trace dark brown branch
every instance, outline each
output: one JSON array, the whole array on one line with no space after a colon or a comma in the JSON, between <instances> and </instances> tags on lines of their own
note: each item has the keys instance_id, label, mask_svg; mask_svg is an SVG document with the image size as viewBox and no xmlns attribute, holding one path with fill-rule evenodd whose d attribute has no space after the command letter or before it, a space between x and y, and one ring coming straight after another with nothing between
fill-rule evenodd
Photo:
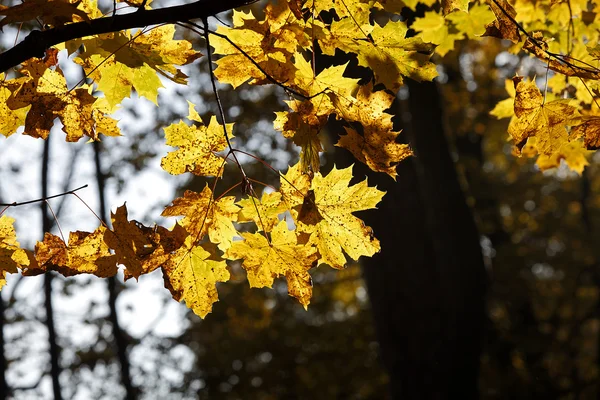
<instances>
[{"instance_id":1,"label":"dark brown branch","mask_svg":"<svg viewBox=\"0 0 600 400\"><path fill-rule=\"evenodd\" d=\"M88 184L82 186L62 193L50 196L44 196L38 199L21 202L5 203L0 203L0 206L13 207L40 202L44 202L51 199L60 197L75 193L75 192L85 188L87 188Z\"/></svg>"},{"instance_id":2,"label":"dark brown branch","mask_svg":"<svg viewBox=\"0 0 600 400\"><path fill-rule=\"evenodd\" d=\"M0 71L3 72L18 65L27 60L34 57L43 57L46 49L58 44L71 40L88 36L166 23L173 23L208 17L225 11L252 3L257 0L200 0L194 3L151 10L140 9L136 12L69 24L43 31L34 30L21 42L12 48L0 54Z\"/></svg>"},{"instance_id":3,"label":"dark brown branch","mask_svg":"<svg viewBox=\"0 0 600 400\"><path fill-rule=\"evenodd\" d=\"M564 75L596 80L600 79L600 70L593 66L582 61L571 58L572 60L577 61L587 66L588 68L576 65L566 59L566 56L549 51L544 41L529 32L500 4L499 0L491 0L495 6L497 6L511 23L522 33L527 37L527 41L522 48L535 56L546 61L552 59L561 64L553 63L549 68ZM572 72L565 72L566 68L570 68Z\"/></svg>"}]
</instances>

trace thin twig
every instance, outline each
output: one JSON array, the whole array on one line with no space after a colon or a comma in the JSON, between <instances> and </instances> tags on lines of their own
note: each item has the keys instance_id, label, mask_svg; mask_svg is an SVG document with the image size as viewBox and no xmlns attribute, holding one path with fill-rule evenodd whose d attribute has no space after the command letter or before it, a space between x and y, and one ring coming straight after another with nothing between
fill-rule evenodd
<instances>
[{"instance_id":1,"label":"thin twig","mask_svg":"<svg viewBox=\"0 0 600 400\"><path fill-rule=\"evenodd\" d=\"M0 206L13 207L25 205L35 203L42 202L55 198L65 196L71 194L76 194L74 193L89 186L87 184L80 187L58 194L33 200L26 201L22 202L4 203L0 203Z\"/></svg>"}]
</instances>

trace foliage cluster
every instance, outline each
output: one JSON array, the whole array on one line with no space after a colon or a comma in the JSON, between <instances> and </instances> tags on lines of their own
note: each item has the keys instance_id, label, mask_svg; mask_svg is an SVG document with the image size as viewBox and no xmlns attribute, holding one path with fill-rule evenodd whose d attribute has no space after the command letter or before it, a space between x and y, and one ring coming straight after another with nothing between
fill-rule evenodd
<instances>
[{"instance_id":1,"label":"foliage cluster","mask_svg":"<svg viewBox=\"0 0 600 400\"><path fill-rule=\"evenodd\" d=\"M94 232L72 232L66 239L47 232L33 252L19 247L10 216L0 218L0 263L3 272L33 275L52 270L68 276L87 272L101 277L114 276L121 264L128 279L160 269L173 298L183 301L203 318L217 299L216 283L229 280L228 264L240 259L252 287L271 287L275 277L285 276L290 294L306 307L313 293L309 270L323 263L340 270L348 260L372 255L381 249L370 228L352 213L376 207L384 194L364 181L351 185L351 168L321 173L319 155L323 150L321 132L330 118L344 123L337 144L374 171L396 176L396 165L413 154L408 145L399 143L389 110L405 78L421 81L434 79L438 73L430 57L447 55L459 40L491 36L512 41L511 52L526 51L556 72L542 94L536 83L516 76L507 86L512 97L500 103L491 113L499 118L511 117L508 133L515 143L515 153L536 158L541 169L557 167L563 159L570 168L581 173L591 150L598 148L599 118L594 96L600 71L594 66L599 58L597 5L583 1L507 1L471 2L467 0L409 1L282 0L267 4L262 15L234 10L231 27L222 25L211 31L205 17L200 25L183 19L177 24L204 37L211 80L220 114L204 121L190 102L187 120L164 127L166 146L177 147L163 158L161 165L167 173L215 177L200 193L188 191L164 210L163 216L182 217L173 228L149 227L128 219L125 205L116 209L110 227L103 222ZM182 68L202 56L189 41L176 39L173 23L147 28L73 37L46 51L43 58L24 59L19 68L4 75L0 87L0 132L7 137L23 127L23 134L46 140L56 119L61 121L67 142L122 134L112 114L133 91L157 104L161 78L186 85ZM277 112L272 126L301 149L299 162L280 175L280 187L257 192L253 187L260 183L247 175L237 157L244 152L234 146L235 124L226 122L214 79L236 88L243 84L279 86L289 96L287 112ZM115 18L113 10L105 17L95 1L27 0L17 6L0 8L0 27L37 19L44 30L31 32L27 39L103 18ZM372 76L368 82L348 77L348 65L316 65L316 54L335 55L337 50L346 53ZM57 61L62 50L84 69L86 79L70 88ZM239 170L239 182L231 188L216 190L226 162L233 162ZM126 4L138 8L130 14L133 28L137 17L150 12L147 2ZM419 7L429 7L423 17L408 21L402 16ZM228 194L236 188L242 199ZM213 71L212 56L219 55Z\"/></svg>"}]
</instances>

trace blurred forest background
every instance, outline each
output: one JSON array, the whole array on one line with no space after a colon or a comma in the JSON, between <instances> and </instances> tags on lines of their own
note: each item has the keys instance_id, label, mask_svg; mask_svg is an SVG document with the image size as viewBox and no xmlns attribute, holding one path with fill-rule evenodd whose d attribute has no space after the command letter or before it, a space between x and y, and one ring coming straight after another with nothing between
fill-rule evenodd
<instances>
[{"instance_id":1,"label":"blurred forest background","mask_svg":"<svg viewBox=\"0 0 600 400\"><path fill-rule=\"evenodd\" d=\"M382 242L382 253L340 272L323 268L312 271L315 295L307 312L290 297L282 281L272 290L249 289L242 270L232 270L232 282L219 287L219 301L204 321L173 301L158 275L141 278L139 283L89 278L13 278L1 292L0 392L6 398L139 399L389 399L393 398L532 399L597 399L600 394L600 251L599 242L600 176L596 156L581 177L563 167L542 174L530 159L513 157L506 130L509 120L498 120L488 113L506 96L505 81L515 75L546 77L544 65L527 57L508 53L506 45L494 39L462 43L438 63L440 75L435 84L408 83L398 96L395 121L418 155L399 164L397 182L355 166L357 180L369 175L369 182L388 192L379 209L362 215ZM103 218L126 198L134 218L150 226L173 191L202 190L204 180L173 180L157 167L164 150L162 126L185 117L190 99L204 118L215 112L205 58L188 70L190 86L167 86L159 98L160 108L136 97L120 113L123 138L106 138L100 145L66 144L56 134L47 147L33 139L15 136L0 142L0 202L22 201L89 183L83 199ZM234 92L227 85L219 88L230 120L236 122L236 142L282 171L297 159L297 148L272 130L273 112L284 109L282 89L244 87ZM13 210L22 244L33 245L56 220L33 206ZM83 230L98 223L79 200L69 197L51 203L61 225ZM349 152L332 147L332 138L341 128L332 123L323 138L327 151L322 161L322 171L353 164ZM275 184L279 177L250 157L245 158L247 175L267 184ZM204 48L203 41L188 30L179 33ZM237 182L222 181L218 187L222 192ZM8 48L12 41L5 35L1 46ZM81 73L72 67L75 82Z\"/></svg>"}]
</instances>

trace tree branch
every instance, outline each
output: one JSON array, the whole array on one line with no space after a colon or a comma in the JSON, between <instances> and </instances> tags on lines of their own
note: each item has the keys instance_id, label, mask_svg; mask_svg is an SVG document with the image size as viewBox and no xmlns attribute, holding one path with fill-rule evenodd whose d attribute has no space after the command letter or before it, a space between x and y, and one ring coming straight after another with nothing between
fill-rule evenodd
<instances>
[{"instance_id":1,"label":"tree branch","mask_svg":"<svg viewBox=\"0 0 600 400\"><path fill-rule=\"evenodd\" d=\"M10 69L33 57L43 58L46 49L57 44L82 37L165 23L174 23L193 19L204 18L235 8L250 4L257 0L200 0L193 3L182 5L151 10L140 9L132 13L101 18L66 25L42 31L34 30L21 42L12 48L0 54L0 73Z\"/></svg>"}]
</instances>

